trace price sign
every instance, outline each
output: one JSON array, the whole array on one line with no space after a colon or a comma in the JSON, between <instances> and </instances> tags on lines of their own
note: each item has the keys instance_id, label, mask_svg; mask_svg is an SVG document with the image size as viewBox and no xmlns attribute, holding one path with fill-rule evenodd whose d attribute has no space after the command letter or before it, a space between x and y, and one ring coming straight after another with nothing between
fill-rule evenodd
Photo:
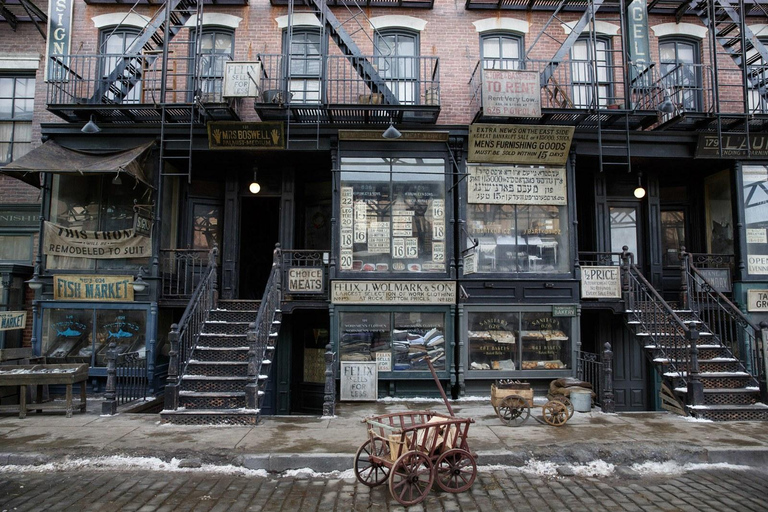
<instances>
[{"instance_id":1,"label":"price sign","mask_svg":"<svg viewBox=\"0 0 768 512\"><path fill-rule=\"evenodd\" d=\"M444 200L440 199L435 199L432 206L433 210L433 216L435 220L444 219L445 213L445 204Z\"/></svg>"},{"instance_id":2,"label":"price sign","mask_svg":"<svg viewBox=\"0 0 768 512\"><path fill-rule=\"evenodd\" d=\"M404 238L394 238L392 242L392 252L393 258L404 259L406 254L406 247Z\"/></svg>"},{"instance_id":3,"label":"price sign","mask_svg":"<svg viewBox=\"0 0 768 512\"><path fill-rule=\"evenodd\" d=\"M437 223L437 222L433 224L433 240L444 240L445 236L445 227L443 223Z\"/></svg>"},{"instance_id":4,"label":"price sign","mask_svg":"<svg viewBox=\"0 0 768 512\"><path fill-rule=\"evenodd\" d=\"M367 239L367 225L364 223L355 223L354 228L354 243L366 243Z\"/></svg>"},{"instance_id":5,"label":"price sign","mask_svg":"<svg viewBox=\"0 0 768 512\"><path fill-rule=\"evenodd\" d=\"M353 187L341 187L341 207L353 207Z\"/></svg>"},{"instance_id":6,"label":"price sign","mask_svg":"<svg viewBox=\"0 0 768 512\"><path fill-rule=\"evenodd\" d=\"M367 206L365 201L358 201L354 203L354 218L355 222L366 222L367 216Z\"/></svg>"},{"instance_id":7,"label":"price sign","mask_svg":"<svg viewBox=\"0 0 768 512\"><path fill-rule=\"evenodd\" d=\"M434 242L432 248L432 260L437 263L444 263L445 259L445 242Z\"/></svg>"},{"instance_id":8,"label":"price sign","mask_svg":"<svg viewBox=\"0 0 768 512\"><path fill-rule=\"evenodd\" d=\"M354 222L353 211L353 207L341 207L341 227L347 227L351 228Z\"/></svg>"},{"instance_id":9,"label":"price sign","mask_svg":"<svg viewBox=\"0 0 768 512\"><path fill-rule=\"evenodd\" d=\"M405 238L405 252L407 258L418 258L418 241L416 237Z\"/></svg>"},{"instance_id":10,"label":"price sign","mask_svg":"<svg viewBox=\"0 0 768 512\"><path fill-rule=\"evenodd\" d=\"M353 232L352 228L342 227L341 230L340 240L340 244L342 248L351 248L353 245Z\"/></svg>"},{"instance_id":11,"label":"price sign","mask_svg":"<svg viewBox=\"0 0 768 512\"><path fill-rule=\"evenodd\" d=\"M342 270L351 270L353 267L353 255L351 249L342 249L340 252L340 266Z\"/></svg>"}]
</instances>

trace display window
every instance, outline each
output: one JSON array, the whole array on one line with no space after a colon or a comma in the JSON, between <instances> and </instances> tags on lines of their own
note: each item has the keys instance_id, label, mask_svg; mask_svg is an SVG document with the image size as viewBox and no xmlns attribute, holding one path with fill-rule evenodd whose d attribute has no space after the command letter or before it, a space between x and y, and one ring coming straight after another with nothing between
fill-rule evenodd
<instances>
[{"instance_id":1,"label":"display window","mask_svg":"<svg viewBox=\"0 0 768 512\"><path fill-rule=\"evenodd\" d=\"M446 269L446 239L445 162L442 158L395 158L343 157L341 161L341 177L339 231L339 265L341 271L383 273L397 272L420 273L444 273Z\"/></svg>"},{"instance_id":2,"label":"display window","mask_svg":"<svg viewBox=\"0 0 768 512\"><path fill-rule=\"evenodd\" d=\"M467 313L468 370L488 371L490 373L500 371L535 370L559 370L571 368L572 342L571 338L573 317L553 317L551 311L471 311Z\"/></svg>"},{"instance_id":3,"label":"display window","mask_svg":"<svg viewBox=\"0 0 768 512\"><path fill-rule=\"evenodd\" d=\"M745 236L747 252L747 272L752 275L768 276L768 167L763 165L744 165L742 169L745 227Z\"/></svg>"},{"instance_id":4,"label":"display window","mask_svg":"<svg viewBox=\"0 0 768 512\"><path fill-rule=\"evenodd\" d=\"M377 361L379 372L387 372L430 371L426 360L429 356L436 371L446 370L446 345L445 314L434 312L385 312L340 312L339 343L339 361Z\"/></svg>"},{"instance_id":5,"label":"display window","mask_svg":"<svg viewBox=\"0 0 768 512\"><path fill-rule=\"evenodd\" d=\"M106 309L55 307L43 309L41 354L46 356L48 363L87 363L93 367L106 367L106 351L114 340L118 354L133 353L140 359L146 358L146 327L147 311L142 309Z\"/></svg>"}]
</instances>

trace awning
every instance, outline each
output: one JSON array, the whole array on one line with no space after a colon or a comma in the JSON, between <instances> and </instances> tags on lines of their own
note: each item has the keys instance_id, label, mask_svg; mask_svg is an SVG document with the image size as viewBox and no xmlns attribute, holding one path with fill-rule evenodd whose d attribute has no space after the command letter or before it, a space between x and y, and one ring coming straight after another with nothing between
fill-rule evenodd
<instances>
[{"instance_id":1,"label":"awning","mask_svg":"<svg viewBox=\"0 0 768 512\"><path fill-rule=\"evenodd\" d=\"M11 176L40 189L40 172L46 172L62 174L77 173L82 175L91 174L127 173L139 181L151 187L144 173L144 165L148 151L155 142L150 142L130 149L113 152L86 152L65 148L50 140L23 156L1 168L0 173Z\"/></svg>"}]
</instances>

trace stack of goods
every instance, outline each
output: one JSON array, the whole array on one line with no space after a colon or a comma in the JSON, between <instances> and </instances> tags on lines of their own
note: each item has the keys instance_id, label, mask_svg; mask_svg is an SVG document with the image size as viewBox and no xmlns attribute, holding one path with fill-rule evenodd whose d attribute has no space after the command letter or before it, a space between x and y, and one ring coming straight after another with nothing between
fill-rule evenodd
<instances>
[{"instance_id":1,"label":"stack of goods","mask_svg":"<svg viewBox=\"0 0 768 512\"><path fill-rule=\"evenodd\" d=\"M339 348L340 360L345 361L371 361L371 347L372 333L366 332L360 332L358 333L347 333L342 335Z\"/></svg>"},{"instance_id":2,"label":"stack of goods","mask_svg":"<svg viewBox=\"0 0 768 512\"><path fill-rule=\"evenodd\" d=\"M444 358L445 352L442 346L444 343L444 336L437 328L433 328L425 334L403 330L394 329L393 334L393 340L392 344L395 352L394 371L409 370L424 370L429 369L425 359L428 355L434 363ZM438 366L444 367L444 362Z\"/></svg>"}]
</instances>

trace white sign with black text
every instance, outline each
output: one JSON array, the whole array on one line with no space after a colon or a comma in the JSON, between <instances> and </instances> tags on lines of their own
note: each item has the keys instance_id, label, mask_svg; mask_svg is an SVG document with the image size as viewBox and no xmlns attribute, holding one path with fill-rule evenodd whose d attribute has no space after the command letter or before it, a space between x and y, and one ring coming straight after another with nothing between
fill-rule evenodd
<instances>
[{"instance_id":1,"label":"white sign with black text","mask_svg":"<svg viewBox=\"0 0 768 512\"><path fill-rule=\"evenodd\" d=\"M378 362L373 361L369 362L347 362L341 361L340 376L340 397L342 401L376 401L378 397Z\"/></svg>"}]
</instances>

